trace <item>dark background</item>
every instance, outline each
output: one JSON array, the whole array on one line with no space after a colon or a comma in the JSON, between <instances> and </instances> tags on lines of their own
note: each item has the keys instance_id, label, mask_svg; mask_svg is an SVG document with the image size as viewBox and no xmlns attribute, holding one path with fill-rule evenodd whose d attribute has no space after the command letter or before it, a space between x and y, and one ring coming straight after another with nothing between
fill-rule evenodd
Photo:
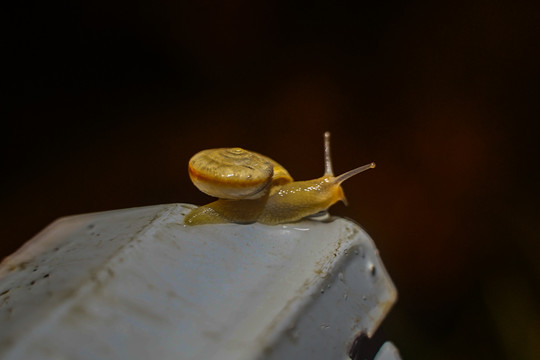
<instances>
[{"instance_id":1,"label":"dark background","mask_svg":"<svg viewBox=\"0 0 540 360\"><path fill-rule=\"evenodd\" d=\"M344 186L350 205L332 207L332 213L356 219L373 236L401 297L382 328L381 336L394 341L405 359L540 359L540 266L538 170L538 65L539 9L535 1L462 1L362 2L182 1L74 0L11 3L2 10L2 81L7 105L2 106L1 255L6 256L56 218L67 215L171 202L207 203L210 199L192 187L185 169L190 156L204 147L239 146L266 154L283 164L296 179L316 178L322 174L322 134L326 130L332 131L334 166L338 173L375 160L377 168L348 181Z\"/></svg>"}]
</instances>

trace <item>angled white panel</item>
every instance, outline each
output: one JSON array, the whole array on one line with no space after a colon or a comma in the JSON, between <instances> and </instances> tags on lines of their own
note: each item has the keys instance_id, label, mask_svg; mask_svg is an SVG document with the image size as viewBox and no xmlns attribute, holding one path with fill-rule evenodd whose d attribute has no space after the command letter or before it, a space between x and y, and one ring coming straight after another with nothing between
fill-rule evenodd
<instances>
[{"instance_id":1,"label":"angled white panel","mask_svg":"<svg viewBox=\"0 0 540 360\"><path fill-rule=\"evenodd\" d=\"M372 334L396 300L396 291L381 262L370 237L355 223L340 218L328 223L307 220L293 224L276 226L231 224L188 227L181 222L191 205L171 204L67 217L53 223L0 265L0 359L236 359L320 359L343 358L358 333Z\"/></svg>"}]
</instances>

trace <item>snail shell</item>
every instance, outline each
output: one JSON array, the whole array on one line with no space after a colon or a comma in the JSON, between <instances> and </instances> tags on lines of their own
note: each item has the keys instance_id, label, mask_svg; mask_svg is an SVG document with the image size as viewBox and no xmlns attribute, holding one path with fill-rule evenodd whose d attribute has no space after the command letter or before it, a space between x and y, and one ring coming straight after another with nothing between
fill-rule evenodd
<instances>
[{"instance_id":1,"label":"snail shell","mask_svg":"<svg viewBox=\"0 0 540 360\"><path fill-rule=\"evenodd\" d=\"M191 157L188 168L190 177L195 186L201 191L211 196L223 199L257 199L267 194L271 184L292 182L292 178L284 168L272 159L257 153L238 148L221 148L204 150Z\"/></svg>"}]
</instances>

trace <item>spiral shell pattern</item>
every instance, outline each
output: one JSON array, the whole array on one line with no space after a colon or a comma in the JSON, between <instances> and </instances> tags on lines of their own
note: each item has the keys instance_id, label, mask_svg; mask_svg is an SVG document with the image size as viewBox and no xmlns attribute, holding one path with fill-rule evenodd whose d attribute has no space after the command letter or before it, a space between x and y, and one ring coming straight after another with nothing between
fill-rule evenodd
<instances>
[{"instance_id":1,"label":"spiral shell pattern","mask_svg":"<svg viewBox=\"0 0 540 360\"><path fill-rule=\"evenodd\" d=\"M214 149L204 150L196 154L190 159L188 168L190 177L195 186L201 191L207 194L218 198L227 199L255 199L263 196L267 192L274 173L274 166L271 160L259 154L239 148L220 148Z\"/></svg>"}]
</instances>

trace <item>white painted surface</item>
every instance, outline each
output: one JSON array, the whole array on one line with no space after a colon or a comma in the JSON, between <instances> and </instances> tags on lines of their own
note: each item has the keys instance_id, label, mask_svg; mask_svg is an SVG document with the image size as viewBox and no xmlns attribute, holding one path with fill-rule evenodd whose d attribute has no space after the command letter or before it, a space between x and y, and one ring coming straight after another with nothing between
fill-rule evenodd
<instances>
[{"instance_id":1,"label":"white painted surface","mask_svg":"<svg viewBox=\"0 0 540 360\"><path fill-rule=\"evenodd\" d=\"M374 360L399 360L401 359L398 351L394 344L390 342L385 342L379 351L376 355Z\"/></svg>"},{"instance_id":2,"label":"white painted surface","mask_svg":"<svg viewBox=\"0 0 540 360\"><path fill-rule=\"evenodd\" d=\"M322 359L343 358L356 336L361 332L372 334L396 300L396 291L381 262L371 239L357 224L340 218L328 223L307 220L298 223L278 226L229 224L186 227L181 222L190 205L171 204L73 216L56 221L0 264L0 359L236 359Z\"/></svg>"}]
</instances>

